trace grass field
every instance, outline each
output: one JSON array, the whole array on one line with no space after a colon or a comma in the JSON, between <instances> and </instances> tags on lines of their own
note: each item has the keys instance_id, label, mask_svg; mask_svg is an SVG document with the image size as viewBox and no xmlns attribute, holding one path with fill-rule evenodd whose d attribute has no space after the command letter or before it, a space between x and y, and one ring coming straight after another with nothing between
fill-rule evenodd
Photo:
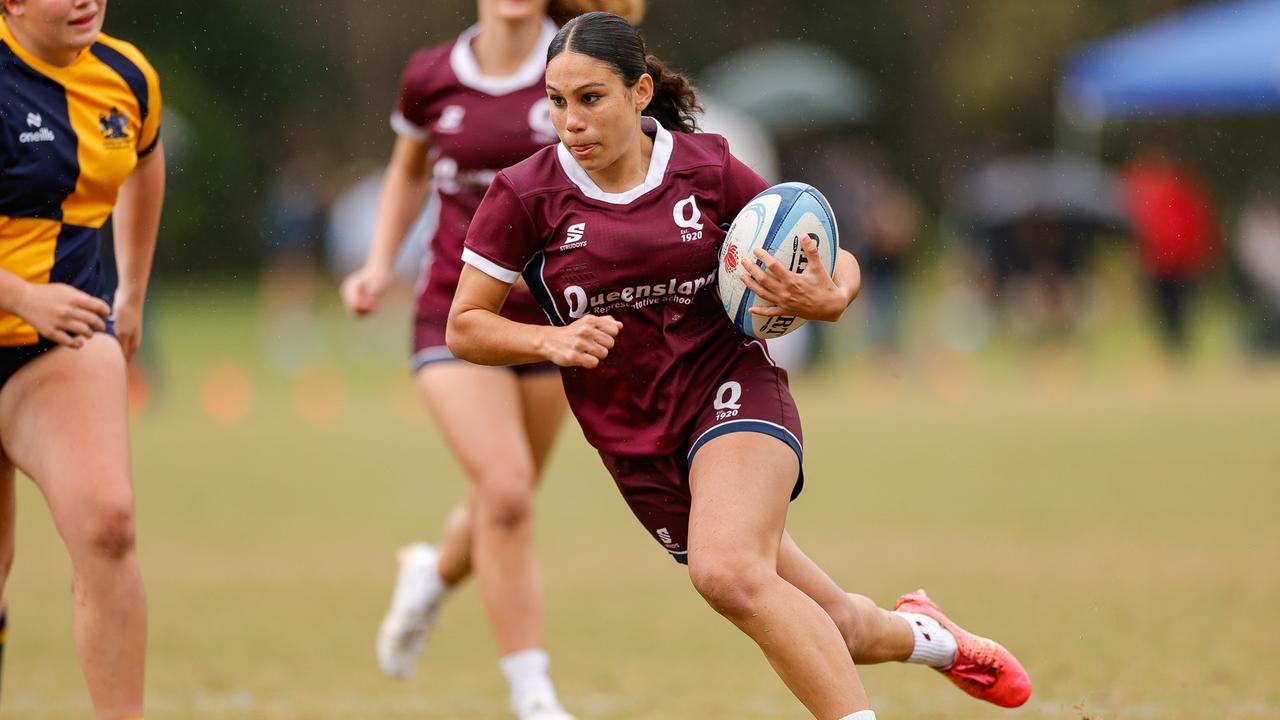
<instances>
[{"instance_id":1,"label":"grass field","mask_svg":"<svg viewBox=\"0 0 1280 720\"><path fill-rule=\"evenodd\" d=\"M1271 624L1280 602L1280 375L1217 360L1174 372L1143 354L1103 352L1009 360L926 355L895 372L860 363L830 366L792 383L805 419L808 485L789 520L793 534L837 580L884 603L922 584L960 622L1003 640L1023 658L1037 686L1026 708L1005 712L968 699L932 672L916 667L867 667L863 676L882 718L1280 718L1280 635ZM372 659L373 634L391 588L394 548L412 538L434 537L444 514L464 484L418 404L403 368L404 315L392 313L356 328L329 311L290 359L261 350L264 338L288 339L298 328L263 325L245 294L194 289L172 294L155 316L164 374L151 408L137 419L134 439L141 550L151 607L149 719L505 718L506 692L496 668L497 653L471 585L451 601L419 675L408 683L383 678ZM566 704L584 719L805 718L752 644L704 605L678 566L635 523L575 426L568 425L555 455L539 505L539 547L547 590L554 673ZM19 489L18 559L10 585L11 623L0 715L7 718L89 717L88 704L70 641L68 563L39 496L25 480Z\"/></svg>"}]
</instances>

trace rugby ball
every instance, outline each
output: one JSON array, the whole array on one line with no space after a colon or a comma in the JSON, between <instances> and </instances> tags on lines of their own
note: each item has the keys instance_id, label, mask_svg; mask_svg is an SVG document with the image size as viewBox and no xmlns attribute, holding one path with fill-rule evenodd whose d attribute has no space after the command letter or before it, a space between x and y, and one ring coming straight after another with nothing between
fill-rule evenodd
<instances>
[{"instance_id":1,"label":"rugby ball","mask_svg":"<svg viewBox=\"0 0 1280 720\"><path fill-rule=\"evenodd\" d=\"M828 202L814 187L804 183L790 182L770 187L753 198L736 217L725 237L719 254L718 291L722 304L731 322L743 333L754 338L765 339L780 337L798 328L805 320L795 316L772 317L755 315L747 311L752 307L770 307L774 305L758 296L741 281L742 263L752 262L761 268L764 264L756 258L753 251L761 247L789 271L803 273L808 261L801 245L801 237L808 236L815 241L825 270L829 277L834 271L838 241L837 224Z\"/></svg>"}]
</instances>

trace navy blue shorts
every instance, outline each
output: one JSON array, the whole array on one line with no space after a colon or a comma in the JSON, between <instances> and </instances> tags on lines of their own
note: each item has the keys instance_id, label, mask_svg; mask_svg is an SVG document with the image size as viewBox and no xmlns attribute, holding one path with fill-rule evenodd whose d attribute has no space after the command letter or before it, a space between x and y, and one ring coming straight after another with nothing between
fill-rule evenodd
<instances>
[{"instance_id":1,"label":"navy blue shorts","mask_svg":"<svg viewBox=\"0 0 1280 720\"><path fill-rule=\"evenodd\" d=\"M12 376L29 362L56 346L55 342L42 338L35 344L29 345L0 347L0 388L2 388Z\"/></svg>"}]
</instances>

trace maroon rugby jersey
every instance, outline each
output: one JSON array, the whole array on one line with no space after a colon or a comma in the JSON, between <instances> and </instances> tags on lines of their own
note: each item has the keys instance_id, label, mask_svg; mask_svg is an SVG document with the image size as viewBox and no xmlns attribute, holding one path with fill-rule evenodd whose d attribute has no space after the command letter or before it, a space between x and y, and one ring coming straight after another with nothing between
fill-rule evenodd
<instances>
[{"instance_id":1,"label":"maroon rugby jersey","mask_svg":"<svg viewBox=\"0 0 1280 720\"><path fill-rule=\"evenodd\" d=\"M550 117L544 77L546 50L558 28L547 19L537 45L515 74L507 77L488 77L481 72L470 43L480 30L475 25L451 43L414 53L404 71L400 99L390 122L397 134L431 143L429 159L433 164L433 188L441 197L440 223L431 241L433 259L420 292L418 312L431 315L443 327L462 267L461 254L467 227L497 171L521 161L557 139ZM503 315L526 322L545 322L545 317L527 292L513 291Z\"/></svg>"},{"instance_id":2,"label":"maroon rugby jersey","mask_svg":"<svg viewBox=\"0 0 1280 720\"><path fill-rule=\"evenodd\" d=\"M727 143L719 135L671 133L646 116L643 127L655 140L646 182L628 192L614 195L600 190L563 145L551 146L497 175L468 232L463 261L504 282L513 282L521 272L554 324L565 325L588 313L609 314L624 324L614 348L598 368L566 368L563 375L570 404L592 446L615 455L657 455L685 448L696 417L735 354L749 354L748 362L769 363L761 349L732 326L722 308L715 289L719 247L733 218L767 183L728 152Z\"/></svg>"}]
</instances>

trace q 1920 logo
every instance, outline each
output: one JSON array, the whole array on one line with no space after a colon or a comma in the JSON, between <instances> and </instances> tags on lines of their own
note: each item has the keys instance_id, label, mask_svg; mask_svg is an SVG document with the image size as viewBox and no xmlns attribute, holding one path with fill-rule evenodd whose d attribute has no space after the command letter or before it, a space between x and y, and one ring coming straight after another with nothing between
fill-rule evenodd
<instances>
[{"instance_id":1,"label":"q 1920 logo","mask_svg":"<svg viewBox=\"0 0 1280 720\"><path fill-rule=\"evenodd\" d=\"M673 219L676 225L681 228L681 238L683 242L690 242L702 239L703 235L703 225L701 221L701 212L696 203L695 195L690 196L676 203L673 209Z\"/></svg>"}]
</instances>

